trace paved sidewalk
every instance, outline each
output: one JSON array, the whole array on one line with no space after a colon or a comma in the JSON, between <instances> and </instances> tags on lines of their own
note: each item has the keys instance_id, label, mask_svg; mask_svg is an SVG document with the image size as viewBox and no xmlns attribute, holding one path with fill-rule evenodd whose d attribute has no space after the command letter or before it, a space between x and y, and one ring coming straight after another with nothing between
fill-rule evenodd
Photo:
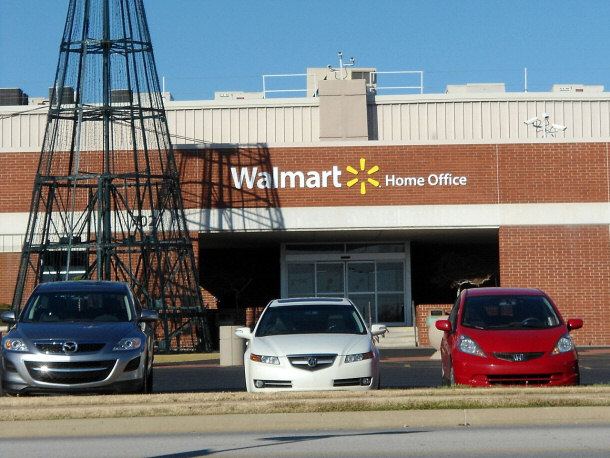
<instances>
[{"instance_id":1,"label":"paved sidewalk","mask_svg":"<svg viewBox=\"0 0 610 458\"><path fill-rule=\"evenodd\" d=\"M610 424L610 409L606 407L550 407L546 408L520 408L421 410L351 412L347 415L343 412L254 414L209 415L162 417L103 418L95 419L14 421L0 422L0 437L49 437L127 435L136 431L140 434L155 434L162 430L164 434L217 432L276 431L303 431L376 428L391 429L434 427L526 425L577 424Z\"/></svg>"}]
</instances>

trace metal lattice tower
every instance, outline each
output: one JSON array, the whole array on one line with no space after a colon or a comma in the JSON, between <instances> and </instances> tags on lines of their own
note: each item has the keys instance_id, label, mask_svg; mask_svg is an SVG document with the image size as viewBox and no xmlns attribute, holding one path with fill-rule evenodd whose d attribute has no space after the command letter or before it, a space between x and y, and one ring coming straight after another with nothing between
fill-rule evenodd
<instances>
[{"instance_id":1,"label":"metal lattice tower","mask_svg":"<svg viewBox=\"0 0 610 458\"><path fill-rule=\"evenodd\" d=\"M177 168L171 143L143 4L143 0L70 0L60 50L54 86L50 91L50 103L43 145L34 186L30 214L12 307L19 310L28 292L39 282L79 278L125 281L131 285L144 306L160 311L162 329L157 330L159 350L210 349L210 341L192 245L188 233Z\"/></svg>"}]
</instances>

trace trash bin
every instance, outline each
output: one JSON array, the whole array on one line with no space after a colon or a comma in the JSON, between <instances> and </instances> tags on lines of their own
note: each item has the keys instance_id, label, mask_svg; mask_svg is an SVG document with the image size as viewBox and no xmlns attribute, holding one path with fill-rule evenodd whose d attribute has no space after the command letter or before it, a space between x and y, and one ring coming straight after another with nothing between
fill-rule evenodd
<instances>
[{"instance_id":1,"label":"trash bin","mask_svg":"<svg viewBox=\"0 0 610 458\"><path fill-rule=\"evenodd\" d=\"M446 318L443 314L442 310L432 310L429 316L426 321L426 326L428 326L428 334L430 345L438 351L440 348L443 335L443 331L438 330L435 325L436 321L441 320Z\"/></svg>"},{"instance_id":2,"label":"trash bin","mask_svg":"<svg viewBox=\"0 0 610 458\"><path fill-rule=\"evenodd\" d=\"M220 356L220 366L243 366L243 356L245 352L245 340L235 335L234 330L243 326L220 326L219 338Z\"/></svg>"}]
</instances>

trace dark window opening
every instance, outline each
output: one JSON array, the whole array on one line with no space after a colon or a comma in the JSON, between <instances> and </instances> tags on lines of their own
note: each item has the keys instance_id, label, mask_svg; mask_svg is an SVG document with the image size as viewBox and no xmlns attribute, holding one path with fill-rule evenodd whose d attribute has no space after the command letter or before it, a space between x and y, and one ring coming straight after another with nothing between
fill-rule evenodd
<instances>
[{"instance_id":1,"label":"dark window opening","mask_svg":"<svg viewBox=\"0 0 610 458\"><path fill-rule=\"evenodd\" d=\"M500 286L499 271L499 252L498 243L465 243L455 244L443 243L411 242L412 297L415 304L450 304L454 303L458 290L467 288L485 286Z\"/></svg>"}]
</instances>

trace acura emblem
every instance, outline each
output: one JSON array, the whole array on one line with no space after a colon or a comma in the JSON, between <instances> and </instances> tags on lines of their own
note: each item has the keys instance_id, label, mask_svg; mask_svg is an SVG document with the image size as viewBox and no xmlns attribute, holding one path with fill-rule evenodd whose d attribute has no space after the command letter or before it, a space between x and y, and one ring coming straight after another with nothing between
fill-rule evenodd
<instances>
[{"instance_id":1,"label":"acura emblem","mask_svg":"<svg viewBox=\"0 0 610 458\"><path fill-rule=\"evenodd\" d=\"M66 353L73 353L77 351L78 347L77 343L75 342L64 342L62 345L62 350Z\"/></svg>"},{"instance_id":2,"label":"acura emblem","mask_svg":"<svg viewBox=\"0 0 610 458\"><path fill-rule=\"evenodd\" d=\"M314 357L310 357L307 362L308 366L311 368L316 367L318 362L317 363L317 359Z\"/></svg>"}]
</instances>

